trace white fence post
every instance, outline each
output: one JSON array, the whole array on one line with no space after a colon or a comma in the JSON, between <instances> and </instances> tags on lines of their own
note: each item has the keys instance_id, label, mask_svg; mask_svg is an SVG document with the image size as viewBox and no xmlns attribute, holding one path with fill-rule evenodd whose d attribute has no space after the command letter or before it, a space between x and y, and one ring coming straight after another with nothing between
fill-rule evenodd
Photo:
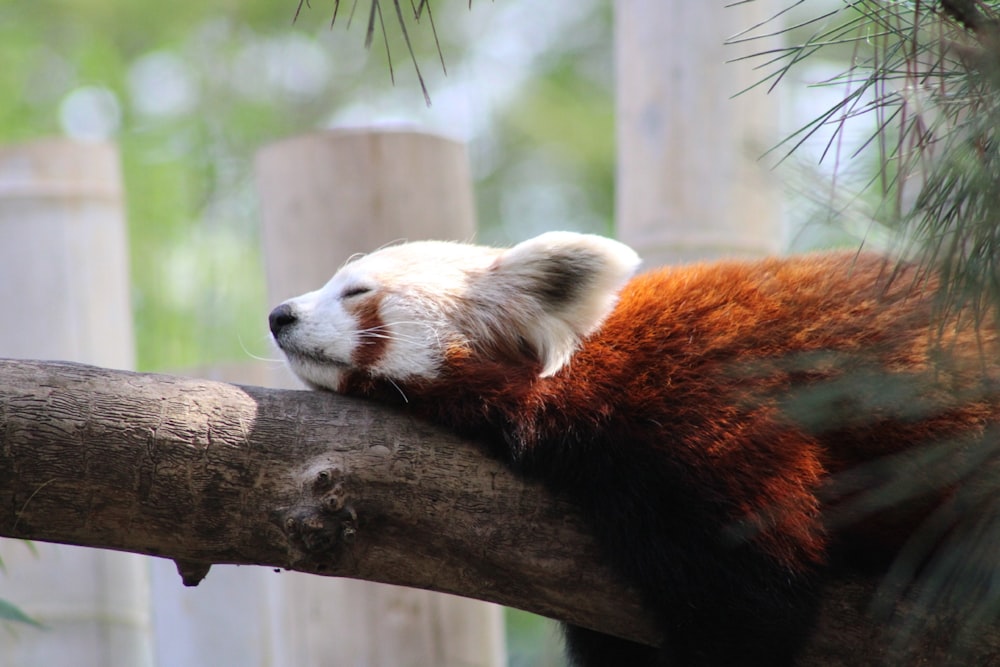
<instances>
[{"instance_id":1,"label":"white fence post","mask_svg":"<svg viewBox=\"0 0 1000 667\"><path fill-rule=\"evenodd\" d=\"M53 140L0 148L0 312L6 314L0 332L0 357L62 359L124 369L135 365L126 236L121 179L116 148L110 145ZM5 568L0 573L0 597L11 601L48 627L43 631L20 626L0 640L0 667L75 665L81 667L139 667L153 664L146 559L138 555L41 543L29 547L17 540L3 540L0 549Z\"/></svg>"},{"instance_id":2,"label":"white fence post","mask_svg":"<svg viewBox=\"0 0 1000 667\"><path fill-rule=\"evenodd\" d=\"M767 42L726 46L725 39L777 13L781 5L774 0L763 0L726 7L725 3L676 0L615 0L615 29L618 163L617 168L617 226L619 237L637 248L649 267L722 255L764 255L782 248L782 215L780 194L772 175L758 157L778 139L778 97L754 91L736 98L730 97L759 78L748 63L726 62L766 47Z\"/></svg>"}]
</instances>

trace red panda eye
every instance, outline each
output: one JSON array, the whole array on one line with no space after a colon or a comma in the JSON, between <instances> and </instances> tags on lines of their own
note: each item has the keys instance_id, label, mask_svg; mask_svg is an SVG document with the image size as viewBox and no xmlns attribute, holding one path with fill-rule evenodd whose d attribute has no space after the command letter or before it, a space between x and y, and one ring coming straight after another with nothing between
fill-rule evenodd
<instances>
[{"instance_id":1,"label":"red panda eye","mask_svg":"<svg viewBox=\"0 0 1000 667\"><path fill-rule=\"evenodd\" d=\"M372 291L372 288L365 286L354 286L352 287L345 288L341 294L341 298L345 299L359 296Z\"/></svg>"}]
</instances>

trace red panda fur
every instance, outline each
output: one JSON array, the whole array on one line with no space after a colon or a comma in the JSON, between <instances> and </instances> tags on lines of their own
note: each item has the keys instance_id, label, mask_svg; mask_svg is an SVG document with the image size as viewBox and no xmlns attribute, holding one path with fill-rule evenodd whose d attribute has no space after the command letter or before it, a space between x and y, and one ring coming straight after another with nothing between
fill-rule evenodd
<instances>
[{"instance_id":1,"label":"red panda fur","mask_svg":"<svg viewBox=\"0 0 1000 667\"><path fill-rule=\"evenodd\" d=\"M639 589L663 627L667 645L656 651L571 628L570 649L579 665L789 665L809 627L825 569L842 553L881 563L892 557L923 515L948 492L928 479L926 487L935 490L891 511L870 513L856 522L839 509L849 507L856 493L838 491L836 481L865 463L957 439L973 442L1000 418L996 332L988 322L978 327L957 317L935 324L936 279L916 267L861 253L827 253L784 259L718 262L650 271L630 280L602 326L583 341L567 365L550 377L540 377L541 362L529 347L514 342L489 354L460 343L449 343L440 372L433 378L379 378L358 369L345 375L337 391L402 405L417 415L487 441L517 468L572 498L588 518L610 562ZM378 326L378 301L366 304L365 326ZM386 342L376 341L363 354L377 356Z\"/></svg>"}]
</instances>

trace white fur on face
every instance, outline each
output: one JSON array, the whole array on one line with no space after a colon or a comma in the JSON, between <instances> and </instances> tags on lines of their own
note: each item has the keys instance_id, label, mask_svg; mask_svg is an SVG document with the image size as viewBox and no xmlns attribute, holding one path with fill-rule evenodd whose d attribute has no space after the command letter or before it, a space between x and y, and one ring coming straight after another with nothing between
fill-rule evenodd
<instances>
[{"instance_id":1,"label":"white fur on face","mask_svg":"<svg viewBox=\"0 0 1000 667\"><path fill-rule=\"evenodd\" d=\"M481 272L495 260L498 250L476 246L430 241L388 247L350 262L340 270L320 289L286 301L298 320L288 332L283 332L276 341L285 353L291 369L307 383L336 390L347 371L362 370L374 376L398 380L437 377L447 342L454 341L456 334L449 325L447 311L454 308L454 299L467 290L470 273ZM380 345L383 351L377 358L358 365L359 350L363 345Z\"/></svg>"},{"instance_id":2,"label":"white fur on face","mask_svg":"<svg viewBox=\"0 0 1000 667\"><path fill-rule=\"evenodd\" d=\"M309 384L337 390L346 372L360 371L391 380L438 377L448 351L458 346L481 355L522 347L526 342L543 366L541 376L553 375L568 363L583 338L597 329L617 302L617 294L640 262L628 246L601 237L554 231L505 250L446 242L418 242L385 248L351 262L335 274L323 288L285 302L296 320L275 336L293 371Z\"/></svg>"}]
</instances>

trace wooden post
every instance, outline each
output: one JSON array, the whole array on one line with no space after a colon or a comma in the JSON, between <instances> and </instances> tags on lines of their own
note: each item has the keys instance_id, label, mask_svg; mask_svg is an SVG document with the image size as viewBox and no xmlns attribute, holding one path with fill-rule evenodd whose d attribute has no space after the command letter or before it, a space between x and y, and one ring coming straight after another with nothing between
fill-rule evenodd
<instances>
[{"instance_id":1,"label":"wooden post","mask_svg":"<svg viewBox=\"0 0 1000 667\"><path fill-rule=\"evenodd\" d=\"M397 240L437 239L470 240L475 230L471 179L464 145L439 137L406 131L336 131L304 135L267 147L259 153L256 166L269 294L272 303L322 286L353 253L370 251ZM495 605L414 590L347 580L325 580L292 573L275 580L281 604L274 606L282 627L278 652L292 665L362 664L370 666L499 666L505 663L501 609ZM287 373L274 384L289 386L292 381Z\"/></svg>"},{"instance_id":2,"label":"wooden post","mask_svg":"<svg viewBox=\"0 0 1000 667\"><path fill-rule=\"evenodd\" d=\"M734 98L730 98L759 77L744 63L726 63L765 45L725 46L725 39L771 16L781 8L775 0L760 0L729 8L722 3L675 0L615 0L615 26L618 161L617 170L617 226L619 238L637 248L648 266L690 261L720 255L764 255L781 249L782 233L780 195L766 166L757 158L778 139L778 101L775 95L767 96L758 91Z\"/></svg>"},{"instance_id":3,"label":"wooden post","mask_svg":"<svg viewBox=\"0 0 1000 667\"><path fill-rule=\"evenodd\" d=\"M117 151L110 145L51 140L0 149L0 312L5 313L5 324L0 329L0 356L27 358L58 358L129 370L135 363L124 209ZM153 664L146 558L131 554L40 543L29 546L9 539L0 544L4 567L0 574L0 596L21 607L48 629L18 628L0 640L0 665L79 665L85 667L132 667Z\"/></svg>"},{"instance_id":4,"label":"wooden post","mask_svg":"<svg viewBox=\"0 0 1000 667\"><path fill-rule=\"evenodd\" d=\"M127 249L121 181L116 148L105 144L84 144L61 140L51 140L0 149L0 294L1 309L9 316L0 331L0 348L5 356L24 358L42 356L61 358L128 370L134 367L134 346Z\"/></svg>"}]
</instances>

